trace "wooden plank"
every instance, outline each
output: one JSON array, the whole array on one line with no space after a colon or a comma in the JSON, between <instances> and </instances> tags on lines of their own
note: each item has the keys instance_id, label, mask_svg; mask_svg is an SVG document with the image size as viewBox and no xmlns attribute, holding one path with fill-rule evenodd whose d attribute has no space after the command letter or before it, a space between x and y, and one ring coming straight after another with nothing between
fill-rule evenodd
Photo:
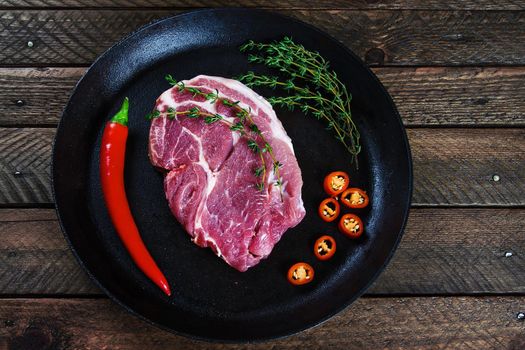
<instances>
[{"instance_id":1,"label":"wooden plank","mask_svg":"<svg viewBox=\"0 0 525 350\"><path fill-rule=\"evenodd\" d=\"M412 150L414 165L414 185L413 204L417 206L521 206L525 205L525 129L409 129L408 134ZM50 171L51 163L51 146L55 130L47 128L0 128L0 205L19 205L52 204ZM498 175L501 180L496 182L492 180L493 175Z\"/></svg>"},{"instance_id":2,"label":"wooden plank","mask_svg":"<svg viewBox=\"0 0 525 350\"><path fill-rule=\"evenodd\" d=\"M0 205L9 205L26 204L30 205L52 203L51 184L51 161L52 145L55 129L33 129L27 128L25 129L0 129Z\"/></svg>"},{"instance_id":3,"label":"wooden plank","mask_svg":"<svg viewBox=\"0 0 525 350\"><path fill-rule=\"evenodd\" d=\"M367 294L448 294L499 293L525 293L525 209L413 209L402 241L391 263L369 290ZM61 233L54 211L46 209L34 210L18 210L2 209L0 216L0 295L23 294L69 294L100 294L99 289L89 280L73 257Z\"/></svg>"},{"instance_id":4,"label":"wooden plank","mask_svg":"<svg viewBox=\"0 0 525 350\"><path fill-rule=\"evenodd\" d=\"M30 208L20 209L9 208L5 209L0 209L0 223L7 223L34 222L49 221L54 222L54 225L58 226L57 218L54 209L50 209ZM61 229L57 228L58 232Z\"/></svg>"},{"instance_id":5,"label":"wooden plank","mask_svg":"<svg viewBox=\"0 0 525 350\"><path fill-rule=\"evenodd\" d=\"M15 7L19 8L42 7L68 7L72 8L85 7L139 7L143 8L154 7L189 8L216 7L224 7L228 6L241 7L284 8L347 9L439 9L476 10L516 10L525 9L523 2L512 0L497 1L493 0L470 0L458 2L453 2L442 0L432 0L428 1L414 0L376 1L356 0L352 1L340 0L321 1L309 0L287 0L283 1L257 0L203 0L199 1L193 0L77 0L0 0L0 7Z\"/></svg>"},{"instance_id":6,"label":"wooden plank","mask_svg":"<svg viewBox=\"0 0 525 350\"><path fill-rule=\"evenodd\" d=\"M91 282L74 258L63 236L54 211L49 209L29 210L2 209L0 213L0 235L2 239L0 245L0 293L5 294L79 294L100 293L99 289Z\"/></svg>"},{"instance_id":7,"label":"wooden plank","mask_svg":"<svg viewBox=\"0 0 525 350\"><path fill-rule=\"evenodd\" d=\"M478 293L525 293L525 209L470 209L412 209L404 237L393 259L385 271L369 290L367 294L455 294Z\"/></svg>"},{"instance_id":8,"label":"wooden plank","mask_svg":"<svg viewBox=\"0 0 525 350\"><path fill-rule=\"evenodd\" d=\"M326 31L347 45L369 64L386 65L476 65L482 64L501 65L525 65L525 11L430 11L408 10L399 11L385 10L280 10L285 14L304 20ZM154 20L177 13L177 11L131 10L8 10L0 12L0 62L4 65L38 65L69 64L84 65L89 64L102 52L128 33L141 26ZM32 47L27 46L28 41L32 42Z\"/></svg>"},{"instance_id":9,"label":"wooden plank","mask_svg":"<svg viewBox=\"0 0 525 350\"><path fill-rule=\"evenodd\" d=\"M428 126L432 125L451 126L525 126L525 68L521 67L503 68L468 68L446 67L425 67L421 68L375 68L374 70L393 98L406 126Z\"/></svg>"},{"instance_id":10,"label":"wooden plank","mask_svg":"<svg viewBox=\"0 0 525 350\"><path fill-rule=\"evenodd\" d=\"M0 330L0 347L12 349L65 349L76 348L99 349L103 348L128 349L216 349L313 349L466 349L523 349L525 345L525 323L516 319L516 314L523 308L525 297L458 297L434 298L362 298L338 315L317 327L284 339L252 344L227 344L200 342L162 331L126 313L115 304L105 299L7 299L0 302L0 317L4 325Z\"/></svg>"},{"instance_id":11,"label":"wooden plank","mask_svg":"<svg viewBox=\"0 0 525 350\"><path fill-rule=\"evenodd\" d=\"M4 68L0 70L0 91L4 92L0 96L0 125L57 125L63 109L66 104L72 90L77 82L85 71L85 68Z\"/></svg>"},{"instance_id":12,"label":"wooden plank","mask_svg":"<svg viewBox=\"0 0 525 350\"><path fill-rule=\"evenodd\" d=\"M408 133L414 165L414 184L413 205L455 205L459 206L476 205L525 205L525 162L523 158L525 154L525 129L413 129L408 129ZM498 175L498 181L493 181L493 175Z\"/></svg>"},{"instance_id":13,"label":"wooden plank","mask_svg":"<svg viewBox=\"0 0 525 350\"><path fill-rule=\"evenodd\" d=\"M525 126L525 67L479 68L438 67L408 68L384 67L386 68L373 68L376 74L391 93L406 126L518 126ZM85 68L0 68L0 90L4 92L0 97L0 126L22 125L39 125L56 126L72 89L85 71Z\"/></svg>"},{"instance_id":14,"label":"wooden plank","mask_svg":"<svg viewBox=\"0 0 525 350\"><path fill-rule=\"evenodd\" d=\"M0 294L101 294L100 290L90 280L74 258L63 236L54 210L48 209L0 209L0 281Z\"/></svg>"}]
</instances>

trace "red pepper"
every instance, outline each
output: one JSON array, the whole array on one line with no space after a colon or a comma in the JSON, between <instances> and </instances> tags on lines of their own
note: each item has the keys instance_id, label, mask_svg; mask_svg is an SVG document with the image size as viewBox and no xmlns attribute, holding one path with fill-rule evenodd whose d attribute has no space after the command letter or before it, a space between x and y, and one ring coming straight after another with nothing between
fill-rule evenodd
<instances>
[{"instance_id":1,"label":"red pepper","mask_svg":"<svg viewBox=\"0 0 525 350\"><path fill-rule=\"evenodd\" d=\"M313 280L314 276L314 269L308 263L300 262L293 265L288 271L287 278L290 283L294 285L303 285L309 283Z\"/></svg>"},{"instance_id":2,"label":"red pepper","mask_svg":"<svg viewBox=\"0 0 525 350\"><path fill-rule=\"evenodd\" d=\"M351 238L359 238L364 231L364 226L361 219L357 216L353 214L346 214L341 217L338 227L341 233L342 233Z\"/></svg>"},{"instance_id":3,"label":"red pepper","mask_svg":"<svg viewBox=\"0 0 525 350\"><path fill-rule=\"evenodd\" d=\"M334 197L343 192L348 187L349 183L349 177L347 173L341 171L337 171L331 173L326 176L324 180L323 185L325 191L329 196Z\"/></svg>"},{"instance_id":4,"label":"red pepper","mask_svg":"<svg viewBox=\"0 0 525 350\"><path fill-rule=\"evenodd\" d=\"M365 191L358 188L350 188L342 193L341 198L341 202L345 205L350 208L365 208L369 202L369 198Z\"/></svg>"},{"instance_id":5,"label":"red pepper","mask_svg":"<svg viewBox=\"0 0 525 350\"><path fill-rule=\"evenodd\" d=\"M105 202L114 226L121 240L135 263L143 273L170 297L171 293L167 280L158 267L142 241L137 227L132 216L125 191L124 182L124 167L126 144L128 133L127 123L129 102L126 97L120 110L107 124L104 130L100 154L100 175Z\"/></svg>"},{"instance_id":6,"label":"red pepper","mask_svg":"<svg viewBox=\"0 0 525 350\"><path fill-rule=\"evenodd\" d=\"M336 251L336 243L333 237L328 235L324 235L317 239L314 245L314 253L318 259L323 261L328 260L333 257Z\"/></svg>"},{"instance_id":7,"label":"red pepper","mask_svg":"<svg viewBox=\"0 0 525 350\"><path fill-rule=\"evenodd\" d=\"M338 216L340 211L340 206L338 202L333 198L327 198L321 202L318 209L318 213L321 218L325 221L327 222L331 222L335 220Z\"/></svg>"}]
</instances>

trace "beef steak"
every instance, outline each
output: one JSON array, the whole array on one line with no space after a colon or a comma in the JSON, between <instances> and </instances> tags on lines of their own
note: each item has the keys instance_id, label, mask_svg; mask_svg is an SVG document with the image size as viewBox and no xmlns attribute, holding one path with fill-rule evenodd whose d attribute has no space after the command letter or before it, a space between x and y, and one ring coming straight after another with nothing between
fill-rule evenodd
<instances>
[{"instance_id":1,"label":"beef steak","mask_svg":"<svg viewBox=\"0 0 525 350\"><path fill-rule=\"evenodd\" d=\"M156 101L156 108L162 114L152 121L149 139L149 155L152 164L165 172L164 188L170 209L198 246L210 248L230 265L240 271L245 271L267 257L287 229L295 226L303 219L305 212L301 195L302 182L301 174L290 139L269 103L254 91L238 81L224 78L201 75L183 82L186 87L195 87L206 93L218 91L221 98L239 102L240 107L251 110L251 116L272 148L276 159L281 163L280 174L282 181L282 193L277 185L273 167L269 166L264 180L264 190L260 190L255 185L259 180L253 171L262 165L261 157L248 148L246 137L242 137L223 122L208 124L201 118L191 118L185 115L169 118L164 113L170 108L179 111L186 111L194 107L224 116L227 121L236 122L236 110L218 101L214 103L204 97L174 87L164 92ZM266 151L264 155L266 164L274 164Z\"/></svg>"}]
</instances>

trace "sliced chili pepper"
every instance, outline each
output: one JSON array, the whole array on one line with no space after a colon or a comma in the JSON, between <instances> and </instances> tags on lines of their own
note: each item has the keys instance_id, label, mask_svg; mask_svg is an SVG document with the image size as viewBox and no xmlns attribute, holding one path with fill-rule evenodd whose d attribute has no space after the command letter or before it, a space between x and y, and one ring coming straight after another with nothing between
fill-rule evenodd
<instances>
[{"instance_id":1,"label":"sliced chili pepper","mask_svg":"<svg viewBox=\"0 0 525 350\"><path fill-rule=\"evenodd\" d=\"M318 259L324 261L332 258L336 251L336 243L333 237L328 235L324 235L317 239L314 245L314 253Z\"/></svg>"},{"instance_id":2,"label":"sliced chili pepper","mask_svg":"<svg viewBox=\"0 0 525 350\"><path fill-rule=\"evenodd\" d=\"M135 263L144 274L169 296L171 292L167 280L149 253L142 240L130 210L124 186L124 168L126 144L128 133L127 127L129 102L126 98L117 114L107 123L103 134L100 155L100 174L103 193L106 205L113 224L122 242Z\"/></svg>"},{"instance_id":3,"label":"sliced chili pepper","mask_svg":"<svg viewBox=\"0 0 525 350\"><path fill-rule=\"evenodd\" d=\"M365 191L358 188L348 188L341 196L341 202L345 205L350 208L363 208L367 206L369 202L369 198Z\"/></svg>"},{"instance_id":4,"label":"sliced chili pepper","mask_svg":"<svg viewBox=\"0 0 525 350\"><path fill-rule=\"evenodd\" d=\"M351 238L357 238L361 236L364 231L364 227L361 219L357 216L353 214L346 214L341 217L339 224L339 230L344 234Z\"/></svg>"},{"instance_id":5,"label":"sliced chili pepper","mask_svg":"<svg viewBox=\"0 0 525 350\"><path fill-rule=\"evenodd\" d=\"M338 216L340 211L340 206L338 202L333 198L327 198L321 202L318 212L320 216L323 220L327 222L331 222L335 220Z\"/></svg>"},{"instance_id":6,"label":"sliced chili pepper","mask_svg":"<svg viewBox=\"0 0 525 350\"><path fill-rule=\"evenodd\" d=\"M349 183L349 177L347 173L341 171L337 171L329 174L325 177L323 186L326 193L330 196L335 196L341 193L348 187Z\"/></svg>"},{"instance_id":7,"label":"sliced chili pepper","mask_svg":"<svg viewBox=\"0 0 525 350\"><path fill-rule=\"evenodd\" d=\"M289 282L295 285L303 285L309 283L313 280L314 276L314 269L308 263L300 262L293 265L289 270L287 276Z\"/></svg>"}]
</instances>

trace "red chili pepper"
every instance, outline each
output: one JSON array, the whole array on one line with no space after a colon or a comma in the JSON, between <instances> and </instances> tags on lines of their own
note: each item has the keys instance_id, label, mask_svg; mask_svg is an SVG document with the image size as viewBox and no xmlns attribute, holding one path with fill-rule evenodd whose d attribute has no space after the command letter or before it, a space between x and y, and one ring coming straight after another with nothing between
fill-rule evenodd
<instances>
[{"instance_id":1,"label":"red chili pepper","mask_svg":"<svg viewBox=\"0 0 525 350\"><path fill-rule=\"evenodd\" d=\"M326 176L324 180L323 185L325 191L329 196L334 197L343 192L349 185L349 177L347 173L341 171L337 171L331 173Z\"/></svg>"},{"instance_id":2,"label":"red chili pepper","mask_svg":"<svg viewBox=\"0 0 525 350\"><path fill-rule=\"evenodd\" d=\"M317 239L314 245L314 253L318 259L323 261L328 260L333 257L336 251L336 243L333 237L328 235L324 235Z\"/></svg>"},{"instance_id":3,"label":"red chili pepper","mask_svg":"<svg viewBox=\"0 0 525 350\"><path fill-rule=\"evenodd\" d=\"M357 216L353 214L346 214L341 217L338 227L341 233L342 233L351 238L359 238L364 231L364 226L361 219Z\"/></svg>"},{"instance_id":4,"label":"red chili pepper","mask_svg":"<svg viewBox=\"0 0 525 350\"><path fill-rule=\"evenodd\" d=\"M331 222L335 220L338 216L340 211L340 206L338 202L333 198L327 198L321 202L318 209L318 213L321 218L325 221L327 222Z\"/></svg>"},{"instance_id":5,"label":"red chili pepper","mask_svg":"<svg viewBox=\"0 0 525 350\"><path fill-rule=\"evenodd\" d=\"M169 296L171 295L170 287L165 277L158 267L142 241L137 227L132 216L125 191L124 182L124 167L126 144L128 133L128 112L129 102L126 97L120 110L107 124L103 134L100 155L100 175L105 202L112 221L121 240L135 263L144 274Z\"/></svg>"},{"instance_id":6,"label":"red chili pepper","mask_svg":"<svg viewBox=\"0 0 525 350\"><path fill-rule=\"evenodd\" d=\"M365 191L358 188L350 188L342 193L341 198L341 202L345 205L350 208L365 208L369 202L369 198Z\"/></svg>"},{"instance_id":7,"label":"red chili pepper","mask_svg":"<svg viewBox=\"0 0 525 350\"><path fill-rule=\"evenodd\" d=\"M314 276L314 269L308 263L300 262L293 265L289 270L287 274L287 278L289 282L295 285L303 285L309 283L313 280Z\"/></svg>"}]
</instances>

